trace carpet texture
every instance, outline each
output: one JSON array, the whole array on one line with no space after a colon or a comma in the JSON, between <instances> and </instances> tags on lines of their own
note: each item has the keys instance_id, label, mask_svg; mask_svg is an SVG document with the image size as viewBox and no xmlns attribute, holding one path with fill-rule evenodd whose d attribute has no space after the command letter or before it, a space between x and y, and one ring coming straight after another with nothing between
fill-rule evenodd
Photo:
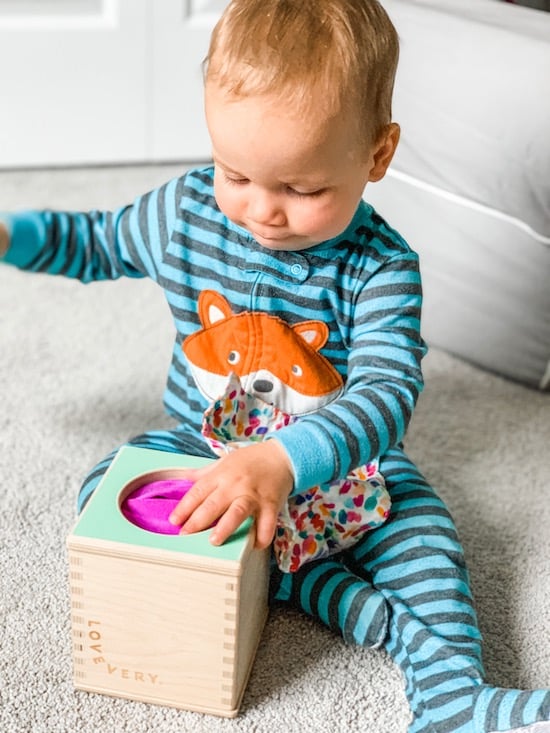
<instances>
[{"instance_id":1,"label":"carpet texture","mask_svg":"<svg viewBox=\"0 0 550 733\"><path fill-rule=\"evenodd\" d=\"M0 265L0 730L4 733L139 733L158 730L164 733L272 733L328 730L334 733L405 733L409 716L399 673L385 652L351 647L325 628L289 609L271 611L238 719L228 720L76 691L72 687L70 622L65 541L75 519L75 501L82 475L111 449L142 430L171 425L162 410L162 395L174 330L160 290L147 280L82 285L59 278L25 274ZM486 676L495 685L514 687L550 686L550 397L481 371L432 348L425 362L426 385L405 443L409 452L449 505L457 523L469 565L485 647ZM180 172L175 166L0 172L0 208L49 207L88 208L117 206Z\"/></svg>"}]
</instances>

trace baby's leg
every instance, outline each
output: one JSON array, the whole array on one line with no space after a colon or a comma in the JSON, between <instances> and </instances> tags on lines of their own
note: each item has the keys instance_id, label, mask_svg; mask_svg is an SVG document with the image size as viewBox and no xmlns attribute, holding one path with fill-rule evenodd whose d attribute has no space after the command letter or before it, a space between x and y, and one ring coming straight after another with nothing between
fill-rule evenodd
<instances>
[{"instance_id":1,"label":"baby's leg","mask_svg":"<svg viewBox=\"0 0 550 733\"><path fill-rule=\"evenodd\" d=\"M373 648L379 647L384 641L388 632L389 608L384 596L373 588L368 581L349 570L342 562L342 555L337 555L334 559L328 558L307 563L294 573L282 573L273 561L270 588L270 601L287 603L320 620L327 626L335 631L339 631L347 642Z\"/></svg>"},{"instance_id":2,"label":"baby's leg","mask_svg":"<svg viewBox=\"0 0 550 733\"><path fill-rule=\"evenodd\" d=\"M365 537L349 554L347 565L357 573L370 577L373 587L385 597L390 608L389 634L385 644L388 651L401 668L406 679L406 692L414 715L409 733L489 733L495 731L521 731L527 733L550 733L550 690L523 691L495 688L485 684L481 655L481 642L462 550L453 522L445 506L408 458L396 449L382 460L380 469L386 480L393 502L391 519L384 525Z\"/></svg>"},{"instance_id":3,"label":"baby's leg","mask_svg":"<svg viewBox=\"0 0 550 733\"><path fill-rule=\"evenodd\" d=\"M147 432L130 440L127 445L158 450L171 453L186 453L192 455L211 458L215 458L202 437L196 436L184 428L177 428L171 431L160 430ZM84 480L79 493L77 505L78 512L80 513L113 460L119 448L110 453L88 473Z\"/></svg>"}]
</instances>

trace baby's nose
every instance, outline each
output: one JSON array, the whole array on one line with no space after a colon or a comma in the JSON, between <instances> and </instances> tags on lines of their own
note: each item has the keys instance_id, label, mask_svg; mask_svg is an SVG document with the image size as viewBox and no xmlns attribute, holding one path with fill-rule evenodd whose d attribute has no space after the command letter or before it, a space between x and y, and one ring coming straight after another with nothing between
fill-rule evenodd
<instances>
[{"instance_id":1,"label":"baby's nose","mask_svg":"<svg viewBox=\"0 0 550 733\"><path fill-rule=\"evenodd\" d=\"M285 216L284 212L278 202L277 197L267 193L259 192L251 198L249 203L248 212L250 219L259 224L275 226L284 224Z\"/></svg>"}]
</instances>

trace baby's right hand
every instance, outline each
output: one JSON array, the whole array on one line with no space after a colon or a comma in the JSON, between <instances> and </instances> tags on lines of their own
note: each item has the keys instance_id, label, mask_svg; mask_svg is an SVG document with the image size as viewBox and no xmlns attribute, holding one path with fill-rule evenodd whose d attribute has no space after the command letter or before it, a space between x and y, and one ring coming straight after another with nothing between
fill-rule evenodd
<instances>
[{"instance_id":1,"label":"baby's right hand","mask_svg":"<svg viewBox=\"0 0 550 733\"><path fill-rule=\"evenodd\" d=\"M0 221L0 257L2 257L7 251L9 244L9 236L8 231L5 225Z\"/></svg>"}]
</instances>

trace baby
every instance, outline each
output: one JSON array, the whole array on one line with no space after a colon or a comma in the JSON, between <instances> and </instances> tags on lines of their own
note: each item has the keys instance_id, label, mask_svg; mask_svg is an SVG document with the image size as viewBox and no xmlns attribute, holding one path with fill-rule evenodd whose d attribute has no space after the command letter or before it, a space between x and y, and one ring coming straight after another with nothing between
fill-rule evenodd
<instances>
[{"instance_id":1,"label":"baby","mask_svg":"<svg viewBox=\"0 0 550 733\"><path fill-rule=\"evenodd\" d=\"M184 532L195 532L217 522L212 542L223 543L248 515L255 518L257 547L267 547L273 542L279 517L291 501L298 502L314 487L338 487L355 468L375 463L393 502L389 519L341 552L303 564L293 573L272 565L271 600L295 605L342 634L347 641L370 647L384 646L403 672L412 718L408 733L550 733L550 692L500 689L485 683L479 631L462 550L449 511L403 451L401 443L422 386L421 361L426 349L420 334L421 286L417 257L405 241L362 198L365 186L384 177L399 140L399 128L391 116L392 91L398 56L398 35L377 0L232 0L214 31L205 68L205 101L214 165L187 173L115 212L24 212L4 216L0 232L0 254L6 262L28 270L68 275L86 281L121 277L151 277L164 289L177 332L165 396L166 409L177 420L173 430L146 432L129 443L159 450L215 456L201 433L204 415L235 374L243 391L293 417L260 442L226 453L207 467L188 473L195 484L173 511L170 520ZM114 450L89 473L80 492L79 507L84 506L113 458Z\"/></svg>"}]
</instances>

